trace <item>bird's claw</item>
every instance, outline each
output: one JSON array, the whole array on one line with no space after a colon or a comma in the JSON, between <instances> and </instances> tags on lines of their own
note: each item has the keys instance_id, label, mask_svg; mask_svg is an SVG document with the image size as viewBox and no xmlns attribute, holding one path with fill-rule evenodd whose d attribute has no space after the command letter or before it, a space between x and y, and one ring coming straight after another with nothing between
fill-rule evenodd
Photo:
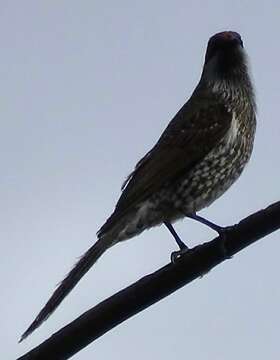
<instances>
[{"instance_id":1,"label":"bird's claw","mask_svg":"<svg viewBox=\"0 0 280 360\"><path fill-rule=\"evenodd\" d=\"M186 253L190 251L191 250L187 247L178 251L175 251L171 253L171 262L174 264Z\"/></svg>"},{"instance_id":2,"label":"bird's claw","mask_svg":"<svg viewBox=\"0 0 280 360\"><path fill-rule=\"evenodd\" d=\"M217 229L215 229L219 235L224 236L226 235L226 233L234 229L235 225L231 225L227 226L217 226Z\"/></svg>"},{"instance_id":3,"label":"bird's claw","mask_svg":"<svg viewBox=\"0 0 280 360\"><path fill-rule=\"evenodd\" d=\"M232 257L233 256L228 254L228 250L226 246L227 232L233 229L234 228L234 224L233 226L221 227L218 232L218 233L220 237L220 243L221 249L223 254L226 259L231 259Z\"/></svg>"}]
</instances>

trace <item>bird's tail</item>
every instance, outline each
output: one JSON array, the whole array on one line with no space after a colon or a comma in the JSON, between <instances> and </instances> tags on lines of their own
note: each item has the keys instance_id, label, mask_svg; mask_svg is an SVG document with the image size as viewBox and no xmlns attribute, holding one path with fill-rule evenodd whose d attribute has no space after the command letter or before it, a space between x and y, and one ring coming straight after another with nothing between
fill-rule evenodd
<instances>
[{"instance_id":1,"label":"bird's tail","mask_svg":"<svg viewBox=\"0 0 280 360\"><path fill-rule=\"evenodd\" d=\"M86 252L79 260L73 268L68 274L65 278L60 284L46 304L32 323L20 338L20 342L28 336L46 320L55 310L63 300L98 259L113 243L112 238L113 237L104 235L98 239L96 243L86 251Z\"/></svg>"}]
</instances>

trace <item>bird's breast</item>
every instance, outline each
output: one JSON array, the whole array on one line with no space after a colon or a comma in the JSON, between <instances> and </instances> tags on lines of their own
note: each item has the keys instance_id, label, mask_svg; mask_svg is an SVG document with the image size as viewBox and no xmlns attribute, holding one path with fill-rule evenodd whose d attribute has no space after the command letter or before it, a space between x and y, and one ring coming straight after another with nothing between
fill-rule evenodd
<instances>
[{"instance_id":1,"label":"bird's breast","mask_svg":"<svg viewBox=\"0 0 280 360\"><path fill-rule=\"evenodd\" d=\"M198 211L209 205L219 197L235 182L242 172L251 155L255 131L254 126L244 126L234 112L231 126L228 132L216 147L209 153L190 171L186 173L177 189L175 197L178 205L184 207L186 212L193 212Z\"/></svg>"}]
</instances>

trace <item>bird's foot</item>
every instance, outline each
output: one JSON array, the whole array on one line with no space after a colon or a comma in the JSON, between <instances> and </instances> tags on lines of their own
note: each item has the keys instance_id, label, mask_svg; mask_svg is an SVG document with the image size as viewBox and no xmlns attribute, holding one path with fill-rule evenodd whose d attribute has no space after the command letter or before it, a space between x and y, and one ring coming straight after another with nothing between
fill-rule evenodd
<instances>
[{"instance_id":1,"label":"bird's foot","mask_svg":"<svg viewBox=\"0 0 280 360\"><path fill-rule=\"evenodd\" d=\"M218 233L219 236L224 237L228 234L226 233L230 231L234 228L234 225L230 226L220 226L216 224L212 224L215 225L211 228L214 230Z\"/></svg>"},{"instance_id":2,"label":"bird's foot","mask_svg":"<svg viewBox=\"0 0 280 360\"><path fill-rule=\"evenodd\" d=\"M191 251L190 250L188 247L184 247L186 248L182 248L178 251L175 251L171 253L171 261L173 264L177 262L183 255Z\"/></svg>"},{"instance_id":3,"label":"bird's foot","mask_svg":"<svg viewBox=\"0 0 280 360\"><path fill-rule=\"evenodd\" d=\"M218 227L219 229L215 230L218 232L220 239L220 246L223 254L226 259L231 259L232 257L232 255L229 255L228 252L226 244L227 237L227 233L233 229L234 229L234 225L230 226L223 227L219 226Z\"/></svg>"}]
</instances>

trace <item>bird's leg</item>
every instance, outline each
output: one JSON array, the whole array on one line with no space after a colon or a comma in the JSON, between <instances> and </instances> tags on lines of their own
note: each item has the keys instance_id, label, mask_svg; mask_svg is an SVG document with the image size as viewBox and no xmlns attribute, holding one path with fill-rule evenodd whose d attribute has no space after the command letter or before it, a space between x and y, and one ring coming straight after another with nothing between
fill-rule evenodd
<instances>
[{"instance_id":1,"label":"bird's leg","mask_svg":"<svg viewBox=\"0 0 280 360\"><path fill-rule=\"evenodd\" d=\"M219 234L221 240L221 244L222 250L224 254L227 258L231 258L232 257L228 255L225 244L226 238L226 232L231 229L235 227L233 226L229 226L223 227L216 224L206 219L205 218L194 213L195 214L187 215L186 216L199 222L209 227L215 231Z\"/></svg>"},{"instance_id":2,"label":"bird's leg","mask_svg":"<svg viewBox=\"0 0 280 360\"><path fill-rule=\"evenodd\" d=\"M176 232L173 226L168 222L164 222L164 223L174 238L180 249L179 251L172 252L171 257L171 261L174 263L181 255L189 250L188 246L182 241Z\"/></svg>"},{"instance_id":3,"label":"bird's leg","mask_svg":"<svg viewBox=\"0 0 280 360\"><path fill-rule=\"evenodd\" d=\"M188 249L187 245L181 240L179 236L176 232L174 228L171 224L172 223L166 222L164 222L164 223L174 238L176 242L180 249L180 250L184 250Z\"/></svg>"},{"instance_id":4,"label":"bird's leg","mask_svg":"<svg viewBox=\"0 0 280 360\"><path fill-rule=\"evenodd\" d=\"M215 231L220 235L223 235L225 232L227 228L228 227L223 227L216 224L208 220L203 217L198 215L195 213L191 214L186 215L186 216L199 222L209 227Z\"/></svg>"}]
</instances>

